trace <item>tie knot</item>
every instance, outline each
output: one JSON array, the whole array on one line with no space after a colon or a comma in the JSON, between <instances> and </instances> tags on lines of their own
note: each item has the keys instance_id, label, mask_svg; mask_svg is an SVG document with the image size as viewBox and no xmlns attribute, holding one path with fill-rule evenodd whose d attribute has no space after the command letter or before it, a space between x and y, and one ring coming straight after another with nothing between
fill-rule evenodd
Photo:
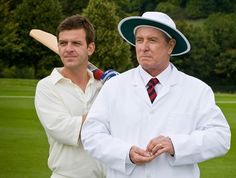
<instances>
[{"instance_id":1,"label":"tie knot","mask_svg":"<svg viewBox=\"0 0 236 178\"><path fill-rule=\"evenodd\" d=\"M153 78L151 79L150 79L147 85L148 87L153 86L153 87L160 82L159 81L157 78Z\"/></svg>"}]
</instances>

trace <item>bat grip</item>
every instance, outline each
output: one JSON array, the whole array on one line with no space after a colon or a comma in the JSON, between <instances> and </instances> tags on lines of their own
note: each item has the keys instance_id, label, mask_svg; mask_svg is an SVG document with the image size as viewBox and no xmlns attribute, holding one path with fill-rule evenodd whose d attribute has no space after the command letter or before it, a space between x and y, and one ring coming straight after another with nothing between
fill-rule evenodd
<instances>
[{"instance_id":1,"label":"bat grip","mask_svg":"<svg viewBox=\"0 0 236 178\"><path fill-rule=\"evenodd\" d=\"M93 64L89 63L87 67L88 67L89 70L93 72L94 78L98 80L101 80L101 78L104 73L103 71L99 69L95 66Z\"/></svg>"}]
</instances>

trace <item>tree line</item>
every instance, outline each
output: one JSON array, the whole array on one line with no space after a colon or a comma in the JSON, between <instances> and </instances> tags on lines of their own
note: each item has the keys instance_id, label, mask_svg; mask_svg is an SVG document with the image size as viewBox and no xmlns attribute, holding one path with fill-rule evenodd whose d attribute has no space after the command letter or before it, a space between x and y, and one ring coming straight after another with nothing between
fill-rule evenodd
<instances>
[{"instance_id":1,"label":"tree line","mask_svg":"<svg viewBox=\"0 0 236 178\"><path fill-rule=\"evenodd\" d=\"M55 35L57 26L61 20L68 16L75 14L81 14L89 18L94 25L96 32L96 50L90 61L103 70L112 69L122 72L138 65L135 56L135 49L122 40L117 31L117 24L123 18L132 15L140 15L146 11L161 11L166 13L172 17L175 21L178 29L184 33L191 43L191 51L183 56L177 57L173 57L171 60L179 69L189 74L197 77L212 85L214 90L236 91L236 47L235 43L236 39L236 2L232 0L127 0L55 0L0 0L0 15L1 19L0 24L0 77L15 78L34 78L39 79L44 77L50 73L53 67L62 65L58 56L36 41L29 36L29 31L34 28L38 28L49 32Z\"/></svg>"}]
</instances>

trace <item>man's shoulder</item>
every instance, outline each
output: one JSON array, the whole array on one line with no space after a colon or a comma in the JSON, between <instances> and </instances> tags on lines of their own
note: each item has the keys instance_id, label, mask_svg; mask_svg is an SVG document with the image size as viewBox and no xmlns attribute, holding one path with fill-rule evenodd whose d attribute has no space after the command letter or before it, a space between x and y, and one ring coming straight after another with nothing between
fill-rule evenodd
<instances>
[{"instance_id":1,"label":"man's shoulder","mask_svg":"<svg viewBox=\"0 0 236 178\"><path fill-rule=\"evenodd\" d=\"M42 88L48 88L52 86L53 85L50 74L49 76L47 76L39 80L37 84L37 89Z\"/></svg>"},{"instance_id":2,"label":"man's shoulder","mask_svg":"<svg viewBox=\"0 0 236 178\"><path fill-rule=\"evenodd\" d=\"M187 74L183 72L179 71L180 80L184 87L188 87L189 86L192 90L196 89L197 90L205 88L210 88L210 86L202 80L194 76Z\"/></svg>"},{"instance_id":3,"label":"man's shoulder","mask_svg":"<svg viewBox=\"0 0 236 178\"><path fill-rule=\"evenodd\" d=\"M62 75L58 72L57 68L54 68L51 73L51 74L41 79L40 79L38 83L41 84L41 83L43 84L47 84L51 85L49 84L54 84L58 82L62 77Z\"/></svg>"},{"instance_id":4,"label":"man's shoulder","mask_svg":"<svg viewBox=\"0 0 236 178\"><path fill-rule=\"evenodd\" d=\"M53 74L54 73L56 72L53 70L50 75L46 76L45 77L40 79L37 84L37 87L44 87L42 86L47 87L49 87L53 85L53 83L55 83L53 78L55 78Z\"/></svg>"},{"instance_id":5,"label":"man's shoulder","mask_svg":"<svg viewBox=\"0 0 236 178\"><path fill-rule=\"evenodd\" d=\"M133 69L130 69L121 73L119 74L121 75L117 75L121 78L119 79L123 79L132 78L134 76L135 72L137 69L135 68L131 68Z\"/></svg>"},{"instance_id":6,"label":"man's shoulder","mask_svg":"<svg viewBox=\"0 0 236 178\"><path fill-rule=\"evenodd\" d=\"M134 73L135 69L130 69L130 70L123 72L118 75L111 78L107 81L104 83L103 88L113 88L111 89L118 88L122 88L120 87L125 86L130 82L128 81L132 81L133 76L135 72Z\"/></svg>"}]
</instances>

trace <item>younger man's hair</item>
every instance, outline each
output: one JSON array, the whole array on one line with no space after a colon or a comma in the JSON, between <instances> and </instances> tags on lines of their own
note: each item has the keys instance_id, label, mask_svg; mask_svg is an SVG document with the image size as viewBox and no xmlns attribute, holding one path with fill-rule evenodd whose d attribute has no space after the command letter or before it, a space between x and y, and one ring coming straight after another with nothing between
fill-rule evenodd
<instances>
[{"instance_id":1,"label":"younger man's hair","mask_svg":"<svg viewBox=\"0 0 236 178\"><path fill-rule=\"evenodd\" d=\"M86 40L87 44L89 44L95 41L95 31L93 25L91 23L87 18L77 14L69 17L68 17L61 22L57 28L57 38L59 37L59 33L66 30L83 29L85 30L86 36Z\"/></svg>"}]
</instances>

